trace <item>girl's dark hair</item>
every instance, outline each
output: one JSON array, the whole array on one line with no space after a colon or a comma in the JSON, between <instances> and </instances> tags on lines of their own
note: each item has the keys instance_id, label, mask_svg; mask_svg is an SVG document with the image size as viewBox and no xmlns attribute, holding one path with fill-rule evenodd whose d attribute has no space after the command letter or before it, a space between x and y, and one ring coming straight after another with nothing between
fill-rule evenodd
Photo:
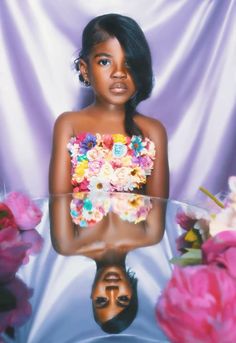
<instances>
[{"instance_id":1,"label":"girl's dark hair","mask_svg":"<svg viewBox=\"0 0 236 343\"><path fill-rule=\"evenodd\" d=\"M135 123L133 119L137 105L143 100L147 99L150 95L153 85L153 78L151 56L150 50L146 39L143 32L137 23L132 18L118 14L107 14L96 17L89 22L83 31L82 40L82 48L79 55L79 58L75 60L76 69L79 70L79 62L80 58L88 62L88 57L93 47L97 44L106 40L110 37L115 37L124 49L127 61L137 90L134 96L126 103L125 112L125 130L128 135L142 135L141 131ZM80 73L80 81L84 81L82 76Z\"/></svg>"}]
</instances>

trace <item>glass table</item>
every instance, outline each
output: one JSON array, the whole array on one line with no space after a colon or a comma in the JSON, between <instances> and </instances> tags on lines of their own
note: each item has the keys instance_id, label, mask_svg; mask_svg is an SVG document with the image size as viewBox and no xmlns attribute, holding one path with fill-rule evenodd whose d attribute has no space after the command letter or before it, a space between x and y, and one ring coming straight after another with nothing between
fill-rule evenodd
<instances>
[{"instance_id":1,"label":"glass table","mask_svg":"<svg viewBox=\"0 0 236 343\"><path fill-rule=\"evenodd\" d=\"M38 255L30 257L30 262L20 268L17 274L34 292L30 300L32 307L32 315L25 325L15 330L15 341L4 335L6 342L29 343L48 343L133 342L169 342L158 326L155 317L155 308L158 298L170 277L173 269L170 259L178 254L175 240L183 231L176 222L176 214L180 211L197 212L199 216L205 216L206 209L172 200L168 200L129 193L80 193L35 200L43 212L42 220L36 229L44 239L43 249ZM125 318L120 318L124 310L128 313ZM110 327L108 322L113 320Z\"/></svg>"}]
</instances>

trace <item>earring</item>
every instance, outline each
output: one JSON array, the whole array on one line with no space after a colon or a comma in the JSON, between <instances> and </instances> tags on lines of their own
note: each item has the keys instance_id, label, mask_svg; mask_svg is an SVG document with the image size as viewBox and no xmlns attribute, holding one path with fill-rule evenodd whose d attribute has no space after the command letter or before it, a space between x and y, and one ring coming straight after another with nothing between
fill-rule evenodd
<instances>
[{"instance_id":1,"label":"earring","mask_svg":"<svg viewBox=\"0 0 236 343\"><path fill-rule=\"evenodd\" d=\"M86 87L88 87L92 84L87 80L84 80L83 82Z\"/></svg>"}]
</instances>

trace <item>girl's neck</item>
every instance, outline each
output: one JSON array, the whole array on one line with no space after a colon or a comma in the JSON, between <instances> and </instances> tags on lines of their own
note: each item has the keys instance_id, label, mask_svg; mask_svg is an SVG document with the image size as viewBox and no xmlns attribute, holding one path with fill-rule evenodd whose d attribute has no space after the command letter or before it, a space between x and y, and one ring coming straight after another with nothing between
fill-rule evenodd
<instances>
[{"instance_id":1,"label":"girl's neck","mask_svg":"<svg viewBox=\"0 0 236 343\"><path fill-rule=\"evenodd\" d=\"M113 265L116 265L125 266L125 261L127 253L121 252L118 250L109 250L100 258L95 260L97 267L97 269Z\"/></svg>"},{"instance_id":2,"label":"girl's neck","mask_svg":"<svg viewBox=\"0 0 236 343\"><path fill-rule=\"evenodd\" d=\"M103 102L98 99L95 99L94 103L91 106L95 111L100 112L103 114L107 113L108 114L111 116L115 116L124 117L125 115L125 105L110 104L106 103Z\"/></svg>"}]
</instances>

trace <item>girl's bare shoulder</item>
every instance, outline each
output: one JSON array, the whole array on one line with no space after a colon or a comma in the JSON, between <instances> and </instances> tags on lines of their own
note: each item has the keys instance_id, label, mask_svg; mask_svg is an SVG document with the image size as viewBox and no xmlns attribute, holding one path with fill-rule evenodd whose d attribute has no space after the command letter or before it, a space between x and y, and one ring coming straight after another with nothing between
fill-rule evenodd
<instances>
[{"instance_id":1,"label":"girl's bare shoulder","mask_svg":"<svg viewBox=\"0 0 236 343\"><path fill-rule=\"evenodd\" d=\"M81 125L86 122L87 115L85 110L80 110L82 111L76 111L64 112L58 116L55 122L55 128L68 129L66 130L71 132L71 134L74 134L75 131L77 131L77 127Z\"/></svg>"},{"instance_id":2,"label":"girl's bare shoulder","mask_svg":"<svg viewBox=\"0 0 236 343\"><path fill-rule=\"evenodd\" d=\"M165 126L158 120L154 118L138 113L135 117L135 120L137 124L142 130L144 136L149 138L155 141L155 140L164 139L166 140L167 138L167 134Z\"/></svg>"}]
</instances>

